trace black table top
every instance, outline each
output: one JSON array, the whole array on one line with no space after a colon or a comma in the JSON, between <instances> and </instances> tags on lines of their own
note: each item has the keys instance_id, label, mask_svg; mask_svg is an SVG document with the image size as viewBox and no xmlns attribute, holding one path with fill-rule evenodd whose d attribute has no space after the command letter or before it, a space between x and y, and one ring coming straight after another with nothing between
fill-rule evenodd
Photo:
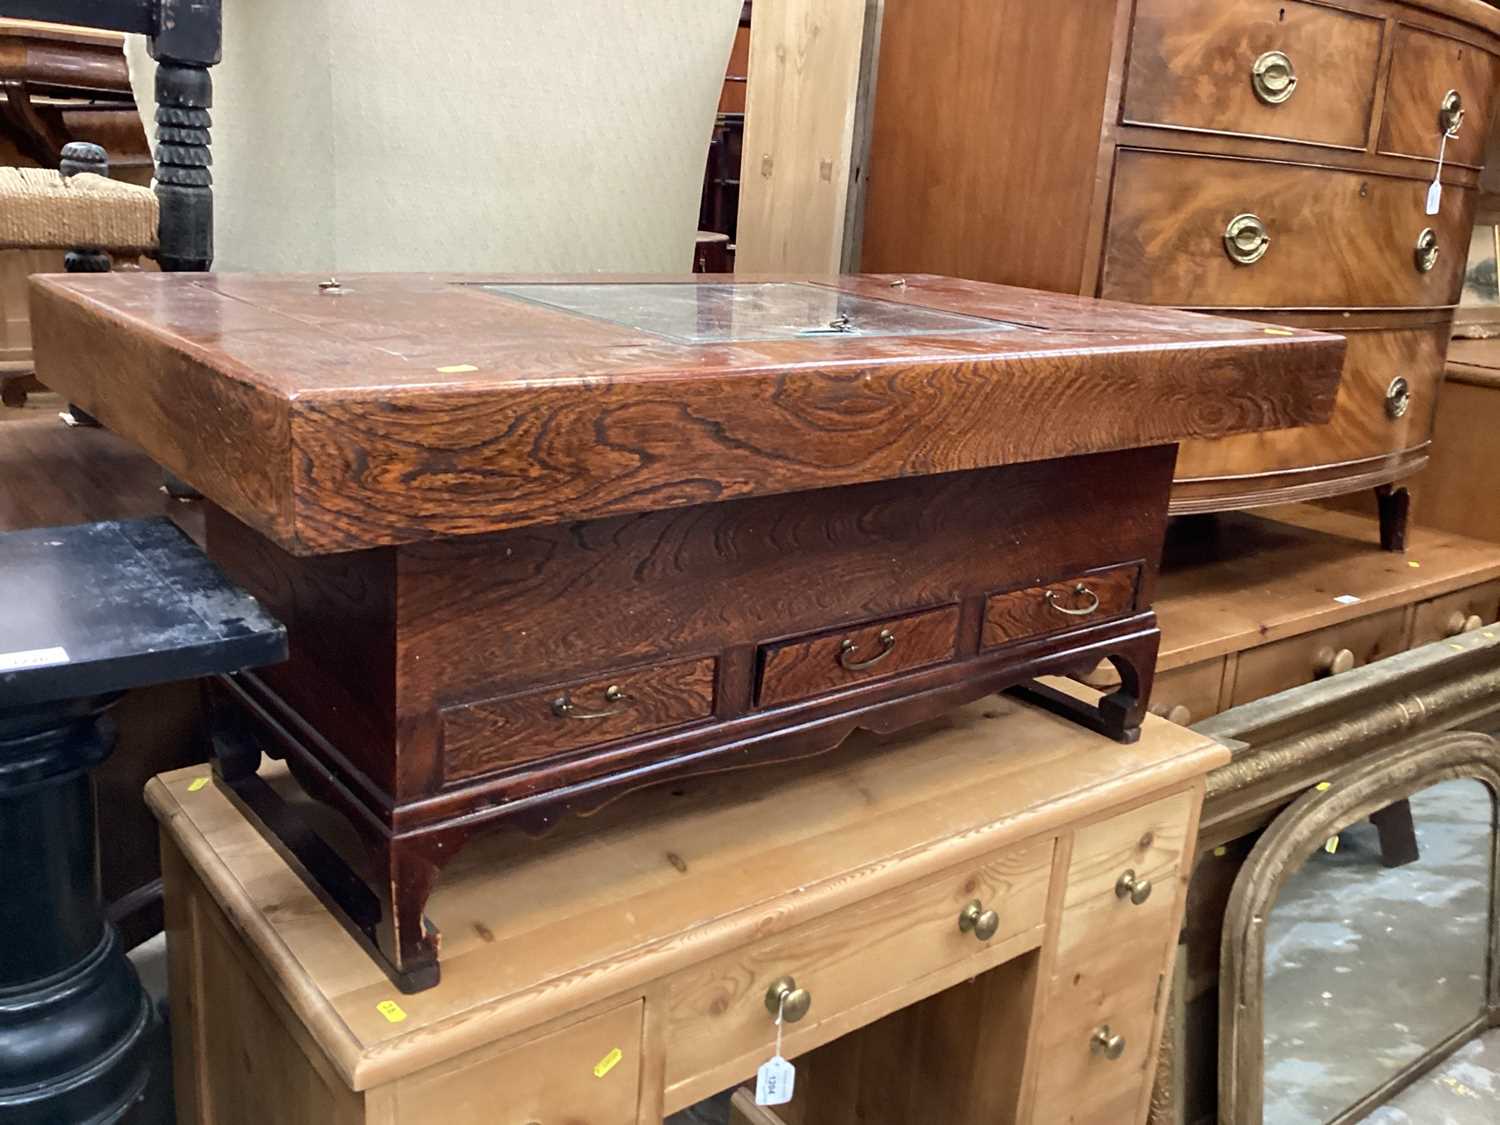
<instances>
[{"instance_id":1,"label":"black table top","mask_svg":"<svg viewBox=\"0 0 1500 1125\"><path fill-rule=\"evenodd\" d=\"M232 584L186 535L167 519L104 522L0 534L0 708L114 692L157 683L195 678L279 662L287 657L286 631L255 599Z\"/></svg>"}]
</instances>

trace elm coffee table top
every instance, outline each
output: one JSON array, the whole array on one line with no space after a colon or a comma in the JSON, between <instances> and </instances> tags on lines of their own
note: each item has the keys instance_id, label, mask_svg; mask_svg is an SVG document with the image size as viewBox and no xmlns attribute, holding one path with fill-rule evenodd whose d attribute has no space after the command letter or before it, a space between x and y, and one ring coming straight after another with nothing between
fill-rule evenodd
<instances>
[{"instance_id":1,"label":"elm coffee table top","mask_svg":"<svg viewBox=\"0 0 1500 1125\"><path fill-rule=\"evenodd\" d=\"M34 277L32 318L38 376L202 491L210 499L295 554L319 554L900 477L947 472L1327 421L1333 408L1345 345L1337 335L923 275L826 278L537 278L361 274L339 282L307 276L123 273Z\"/></svg>"}]
</instances>

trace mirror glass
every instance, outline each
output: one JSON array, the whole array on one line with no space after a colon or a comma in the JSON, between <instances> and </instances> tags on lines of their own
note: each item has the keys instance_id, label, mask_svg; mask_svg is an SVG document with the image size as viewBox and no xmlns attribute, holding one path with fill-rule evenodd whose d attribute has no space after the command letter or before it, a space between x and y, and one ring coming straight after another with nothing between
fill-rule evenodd
<instances>
[{"instance_id":1,"label":"mirror glass","mask_svg":"<svg viewBox=\"0 0 1500 1125\"><path fill-rule=\"evenodd\" d=\"M1285 1125L1329 1122L1471 1024L1484 1009L1495 805L1490 790L1477 780L1444 781L1339 832L1287 881L1267 921L1264 1011L1264 1121Z\"/></svg>"}]
</instances>

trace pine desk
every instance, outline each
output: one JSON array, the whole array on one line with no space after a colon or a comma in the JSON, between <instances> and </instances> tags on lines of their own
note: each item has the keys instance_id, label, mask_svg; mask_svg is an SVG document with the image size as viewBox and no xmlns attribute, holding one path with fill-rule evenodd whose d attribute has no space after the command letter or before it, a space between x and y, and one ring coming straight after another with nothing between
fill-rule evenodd
<instances>
[{"instance_id":1,"label":"pine desk","mask_svg":"<svg viewBox=\"0 0 1500 1125\"><path fill-rule=\"evenodd\" d=\"M826 757L693 779L637 794L529 845L506 833L477 840L450 868L429 906L446 937L444 980L421 994L403 996L201 767L159 776L146 795L162 826L179 1117L185 1123L645 1125L749 1077L771 1053L775 1033L766 995L785 976L805 993L805 1014L786 1028L784 1054L800 1060L797 1120L826 1121L854 1105L866 1125L1126 1124L1143 1120L1169 970L1206 772L1229 756L1207 738L1150 716L1137 745L1125 746L1010 698L990 697L898 737L859 735ZM268 783L287 789L283 766L265 765Z\"/></svg>"}]
</instances>

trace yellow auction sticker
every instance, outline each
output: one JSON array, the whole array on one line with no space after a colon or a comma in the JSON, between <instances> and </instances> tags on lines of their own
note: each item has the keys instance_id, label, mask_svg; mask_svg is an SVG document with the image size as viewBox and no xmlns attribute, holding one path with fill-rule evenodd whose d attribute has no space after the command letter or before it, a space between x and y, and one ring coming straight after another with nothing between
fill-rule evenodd
<instances>
[{"instance_id":1,"label":"yellow auction sticker","mask_svg":"<svg viewBox=\"0 0 1500 1125\"><path fill-rule=\"evenodd\" d=\"M623 1059L623 1051L617 1047L610 1050L593 1068L593 1072L596 1078L603 1078Z\"/></svg>"},{"instance_id":2,"label":"yellow auction sticker","mask_svg":"<svg viewBox=\"0 0 1500 1125\"><path fill-rule=\"evenodd\" d=\"M187 786L188 792L193 793L200 791L209 784L210 778L206 776L202 776L195 779Z\"/></svg>"},{"instance_id":3,"label":"yellow auction sticker","mask_svg":"<svg viewBox=\"0 0 1500 1125\"><path fill-rule=\"evenodd\" d=\"M390 1023L399 1023L406 1019L407 1015L398 1003L392 1000L385 1000L376 1005L377 1010Z\"/></svg>"},{"instance_id":4,"label":"yellow auction sticker","mask_svg":"<svg viewBox=\"0 0 1500 1125\"><path fill-rule=\"evenodd\" d=\"M436 369L438 373L449 374L456 374L477 372L479 367L469 364L457 364L455 365L441 366Z\"/></svg>"}]
</instances>

